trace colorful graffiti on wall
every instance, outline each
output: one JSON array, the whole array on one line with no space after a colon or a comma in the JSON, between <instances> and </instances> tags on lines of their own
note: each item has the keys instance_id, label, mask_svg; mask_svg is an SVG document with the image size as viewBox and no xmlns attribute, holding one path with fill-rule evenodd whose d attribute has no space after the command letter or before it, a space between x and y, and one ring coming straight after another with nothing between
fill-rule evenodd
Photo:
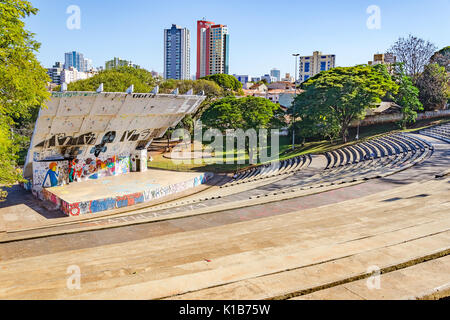
<instances>
[{"instance_id":1,"label":"colorful graffiti on wall","mask_svg":"<svg viewBox=\"0 0 450 320\"><path fill-rule=\"evenodd\" d=\"M43 188L55 187L64 185L68 183L68 175L69 171L68 169L69 165L68 161L49 161L47 162L38 162L34 163L33 168L33 182L32 180L33 189L40 190Z\"/></svg>"},{"instance_id":2,"label":"colorful graffiti on wall","mask_svg":"<svg viewBox=\"0 0 450 320\"><path fill-rule=\"evenodd\" d=\"M105 159L99 158L88 158L83 160L79 159L74 159L69 162L69 183L76 182L85 181L89 179L98 179L102 177L106 177L113 176L120 174L125 174L130 172L130 156L112 156Z\"/></svg>"},{"instance_id":3,"label":"colorful graffiti on wall","mask_svg":"<svg viewBox=\"0 0 450 320\"><path fill-rule=\"evenodd\" d=\"M45 192L45 198L60 206L61 210L68 216L77 216L89 214L94 214L99 212L118 208L122 208L154 200L173 194L184 191L190 188L206 183L213 175L212 173L206 173L189 180L179 183L163 187L136 193L109 198L75 203L68 203L59 199L55 199L56 197L49 192Z\"/></svg>"},{"instance_id":4,"label":"colorful graffiti on wall","mask_svg":"<svg viewBox=\"0 0 450 320\"><path fill-rule=\"evenodd\" d=\"M105 159L100 158L74 159L70 161L65 160L61 161L41 162L33 162L33 188L37 187L46 188L60 186L70 183L75 182L85 181L89 179L95 179L122 174L130 173L130 156L113 156Z\"/></svg>"}]
</instances>

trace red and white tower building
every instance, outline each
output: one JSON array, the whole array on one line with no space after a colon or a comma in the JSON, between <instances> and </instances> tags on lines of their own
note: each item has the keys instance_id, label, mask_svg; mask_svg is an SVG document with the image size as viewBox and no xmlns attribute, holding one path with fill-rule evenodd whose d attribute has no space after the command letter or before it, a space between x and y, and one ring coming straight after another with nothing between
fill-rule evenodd
<instances>
[{"instance_id":1,"label":"red and white tower building","mask_svg":"<svg viewBox=\"0 0 450 320\"><path fill-rule=\"evenodd\" d=\"M197 22L197 62L196 79L212 74L223 73L228 74L229 70L229 37L227 25L216 24L213 22L201 20Z\"/></svg>"}]
</instances>

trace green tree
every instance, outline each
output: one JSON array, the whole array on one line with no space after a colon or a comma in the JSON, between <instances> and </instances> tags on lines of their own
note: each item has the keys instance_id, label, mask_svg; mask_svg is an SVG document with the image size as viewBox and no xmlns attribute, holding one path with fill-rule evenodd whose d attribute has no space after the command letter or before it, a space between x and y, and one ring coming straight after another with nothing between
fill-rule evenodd
<instances>
[{"instance_id":1,"label":"green tree","mask_svg":"<svg viewBox=\"0 0 450 320\"><path fill-rule=\"evenodd\" d=\"M267 99L259 97L253 97L249 96L244 98L226 97L213 103L210 108L205 111L202 116L201 119L205 126L211 128L216 128L222 131L229 129L243 129L241 130L256 129L274 127L274 124L278 123L276 119L273 118L280 114L279 113L280 106Z\"/></svg>"},{"instance_id":2,"label":"green tree","mask_svg":"<svg viewBox=\"0 0 450 320\"><path fill-rule=\"evenodd\" d=\"M257 82L259 84L263 84L268 85L269 84L267 80L267 78L266 80L265 78Z\"/></svg>"},{"instance_id":3,"label":"green tree","mask_svg":"<svg viewBox=\"0 0 450 320\"><path fill-rule=\"evenodd\" d=\"M280 111L280 106L267 99L258 97L253 97L237 98L233 96L229 96L215 102L203 114L201 118L204 125L208 128L213 128L218 129L223 132L229 129L241 129L245 131L249 129L255 129L257 133L259 129L264 129L273 128L280 123L279 119ZM246 138L245 144L245 148L248 153L251 160L254 159L254 153L256 146L251 146Z\"/></svg>"},{"instance_id":4,"label":"green tree","mask_svg":"<svg viewBox=\"0 0 450 320\"><path fill-rule=\"evenodd\" d=\"M236 129L244 127L244 121L242 112L241 108L240 99L233 97L226 97L215 102L202 114L201 118L202 122L206 127L211 128L217 128L223 132L228 129Z\"/></svg>"},{"instance_id":5,"label":"green tree","mask_svg":"<svg viewBox=\"0 0 450 320\"><path fill-rule=\"evenodd\" d=\"M415 122L417 115L417 111L423 111L423 106L419 99L419 89L414 86L411 78L407 76L404 70L403 64L400 64L392 78L399 86L397 94L394 95L394 100L401 108L403 114L403 118L400 122L401 127L406 129L406 125Z\"/></svg>"},{"instance_id":6,"label":"green tree","mask_svg":"<svg viewBox=\"0 0 450 320\"><path fill-rule=\"evenodd\" d=\"M242 90L242 83L240 82L233 76L225 74L215 74L213 75L209 75L205 77L204 77L200 79L210 80L216 82L224 91L229 93L234 92L238 92L241 88Z\"/></svg>"},{"instance_id":7,"label":"green tree","mask_svg":"<svg viewBox=\"0 0 450 320\"><path fill-rule=\"evenodd\" d=\"M346 142L349 125L353 120L364 118L366 108L371 107L389 92L396 93L398 89L398 85L393 82L384 65L369 66L365 65L360 65L353 67L340 67L322 72L311 78L301 86L304 92L296 97L293 108L295 117L304 117L308 121L312 121L315 127L332 136L338 130L343 141Z\"/></svg>"},{"instance_id":8,"label":"green tree","mask_svg":"<svg viewBox=\"0 0 450 320\"><path fill-rule=\"evenodd\" d=\"M438 51L431 57L430 62L433 63L437 63L441 66L446 68L446 72L450 72L450 46L448 46Z\"/></svg>"},{"instance_id":9,"label":"green tree","mask_svg":"<svg viewBox=\"0 0 450 320\"><path fill-rule=\"evenodd\" d=\"M91 78L70 83L68 86L68 91L94 91L103 83L105 92L123 92L133 84L134 86L134 92L143 93L148 93L153 89L155 82L150 72L144 69L138 69L131 67L124 66L108 70L101 71L96 75Z\"/></svg>"},{"instance_id":10,"label":"green tree","mask_svg":"<svg viewBox=\"0 0 450 320\"><path fill-rule=\"evenodd\" d=\"M0 5L0 186L8 186L21 179L21 172L17 168L18 152L25 138L16 132L15 123L18 119L29 117L32 109L42 105L49 96L45 86L49 80L45 70L36 59L35 54L40 49L40 44L34 40L34 34L25 29L24 18L36 14L38 10L32 6L30 2L22 0L1 0ZM1 196L6 196L4 191Z\"/></svg>"},{"instance_id":11,"label":"green tree","mask_svg":"<svg viewBox=\"0 0 450 320\"><path fill-rule=\"evenodd\" d=\"M419 90L419 98L425 109L426 110L432 110L443 109L448 99L448 84L449 78L445 68L440 66L436 63L433 63L426 66L422 74L417 78L416 85Z\"/></svg>"}]
</instances>

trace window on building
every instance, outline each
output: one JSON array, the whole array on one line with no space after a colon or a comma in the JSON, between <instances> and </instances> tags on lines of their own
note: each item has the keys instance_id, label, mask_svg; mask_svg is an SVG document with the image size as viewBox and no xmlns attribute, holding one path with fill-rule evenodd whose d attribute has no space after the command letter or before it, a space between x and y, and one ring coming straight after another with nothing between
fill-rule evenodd
<instances>
[{"instance_id":1,"label":"window on building","mask_svg":"<svg viewBox=\"0 0 450 320\"><path fill-rule=\"evenodd\" d=\"M304 70L305 72L309 72L310 70L310 63L308 62L306 62L304 66Z\"/></svg>"},{"instance_id":2,"label":"window on building","mask_svg":"<svg viewBox=\"0 0 450 320\"><path fill-rule=\"evenodd\" d=\"M326 62L321 62L321 66L320 69L321 71L325 71L326 69Z\"/></svg>"}]
</instances>

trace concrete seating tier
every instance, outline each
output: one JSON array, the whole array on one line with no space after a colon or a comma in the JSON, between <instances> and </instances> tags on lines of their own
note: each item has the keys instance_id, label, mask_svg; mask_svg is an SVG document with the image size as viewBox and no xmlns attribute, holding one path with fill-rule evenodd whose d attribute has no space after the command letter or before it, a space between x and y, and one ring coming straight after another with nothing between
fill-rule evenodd
<instances>
[{"instance_id":1,"label":"concrete seating tier","mask_svg":"<svg viewBox=\"0 0 450 320\"><path fill-rule=\"evenodd\" d=\"M211 205L237 201L251 198L325 187L330 187L344 183L352 183L380 177L384 177L403 170L423 161L432 155L434 151L433 146L428 142L415 135L398 133L380 137L342 148L323 153L327 163L325 169L320 169L314 166L310 166L312 159L310 155L301 156L252 168L239 173L231 180L218 188L214 188L208 191L183 202L170 204L171 207L199 202L212 201ZM170 207L162 205L161 208Z\"/></svg>"},{"instance_id":2,"label":"concrete seating tier","mask_svg":"<svg viewBox=\"0 0 450 320\"><path fill-rule=\"evenodd\" d=\"M450 123L447 123L442 125L424 129L419 131L419 133L423 135L430 136L430 137L445 141L445 142L450 143Z\"/></svg>"},{"instance_id":3,"label":"concrete seating tier","mask_svg":"<svg viewBox=\"0 0 450 320\"><path fill-rule=\"evenodd\" d=\"M224 188L245 183L269 178L287 174L291 174L300 170L310 165L311 160L311 156L307 155L305 156L301 155L290 159L279 161L273 162L269 164L262 165L246 170L236 174L232 180L221 187Z\"/></svg>"},{"instance_id":4,"label":"concrete seating tier","mask_svg":"<svg viewBox=\"0 0 450 320\"><path fill-rule=\"evenodd\" d=\"M333 185L339 183L366 180L370 178L385 176L410 167L415 164L420 162L433 154L433 147L427 142L408 134L394 134L373 139L350 146L335 150L330 151L324 154L327 160L327 166L324 171L302 180L298 184L303 188L313 188L317 186Z\"/></svg>"}]
</instances>

